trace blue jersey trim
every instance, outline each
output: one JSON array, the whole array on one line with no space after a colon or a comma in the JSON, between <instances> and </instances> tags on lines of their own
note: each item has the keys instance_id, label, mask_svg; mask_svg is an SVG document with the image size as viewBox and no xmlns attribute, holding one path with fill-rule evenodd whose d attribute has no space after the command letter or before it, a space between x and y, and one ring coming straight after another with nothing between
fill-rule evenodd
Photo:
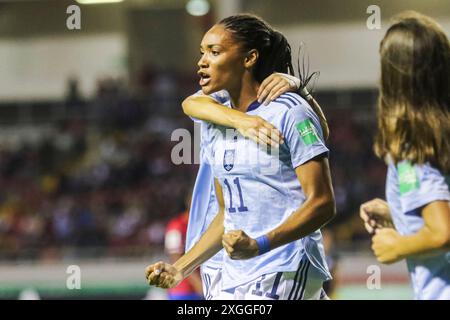
<instances>
[{"instance_id":1,"label":"blue jersey trim","mask_svg":"<svg viewBox=\"0 0 450 320\"><path fill-rule=\"evenodd\" d=\"M246 112L249 112L257 109L261 104L262 103L260 103L256 100L252 102L248 107Z\"/></svg>"},{"instance_id":2,"label":"blue jersey trim","mask_svg":"<svg viewBox=\"0 0 450 320\"><path fill-rule=\"evenodd\" d=\"M284 94L290 97L296 101L297 101L298 104L302 104L301 101L298 96L290 92L287 92Z\"/></svg>"},{"instance_id":3,"label":"blue jersey trim","mask_svg":"<svg viewBox=\"0 0 450 320\"><path fill-rule=\"evenodd\" d=\"M293 105L294 106L298 104L299 104L299 102L288 96L281 96L277 99L285 99L290 101Z\"/></svg>"},{"instance_id":4,"label":"blue jersey trim","mask_svg":"<svg viewBox=\"0 0 450 320\"><path fill-rule=\"evenodd\" d=\"M278 98L275 100L273 101L284 105L290 110L293 107L287 102L280 99L282 98Z\"/></svg>"}]
</instances>

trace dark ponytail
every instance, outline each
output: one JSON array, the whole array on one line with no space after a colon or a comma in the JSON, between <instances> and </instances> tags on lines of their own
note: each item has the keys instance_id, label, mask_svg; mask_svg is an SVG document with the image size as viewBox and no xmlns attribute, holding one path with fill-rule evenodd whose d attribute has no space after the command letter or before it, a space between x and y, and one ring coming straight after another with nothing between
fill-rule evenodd
<instances>
[{"instance_id":1,"label":"dark ponytail","mask_svg":"<svg viewBox=\"0 0 450 320\"><path fill-rule=\"evenodd\" d=\"M300 80L299 93L302 97L306 99L317 115L318 115L322 129L324 138L327 140L329 136L329 127L325 116L320 105L314 98L310 92L308 92L307 87L312 80L316 80L319 76L319 72L314 72L310 73L309 66L309 56L305 53L302 52L304 45L305 44L301 43L299 49L297 60L297 66L298 76ZM302 61L300 62L300 57Z\"/></svg>"},{"instance_id":2,"label":"dark ponytail","mask_svg":"<svg viewBox=\"0 0 450 320\"><path fill-rule=\"evenodd\" d=\"M289 74L293 75L294 73L292 63L291 48L287 40L283 34L275 30L271 30L271 45L266 58L260 60L263 60L259 66L260 67L258 71L261 75L263 80L268 76L274 72L280 72Z\"/></svg>"}]
</instances>

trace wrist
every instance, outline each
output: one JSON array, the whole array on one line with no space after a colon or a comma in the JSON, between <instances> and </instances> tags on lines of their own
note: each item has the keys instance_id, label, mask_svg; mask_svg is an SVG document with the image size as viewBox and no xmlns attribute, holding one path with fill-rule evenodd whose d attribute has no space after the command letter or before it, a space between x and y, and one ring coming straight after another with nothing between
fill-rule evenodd
<instances>
[{"instance_id":1,"label":"wrist","mask_svg":"<svg viewBox=\"0 0 450 320\"><path fill-rule=\"evenodd\" d=\"M230 122L232 127L238 130L245 129L249 129L247 128L246 127L246 123L248 127L248 123L249 119L253 116L237 111L236 112L232 114L230 118Z\"/></svg>"},{"instance_id":2,"label":"wrist","mask_svg":"<svg viewBox=\"0 0 450 320\"><path fill-rule=\"evenodd\" d=\"M267 235L263 235L255 239L258 249L258 255L261 255L266 253L270 251L271 250L270 245L269 239L268 239Z\"/></svg>"},{"instance_id":3,"label":"wrist","mask_svg":"<svg viewBox=\"0 0 450 320\"><path fill-rule=\"evenodd\" d=\"M402 259L409 255L408 253L409 249L409 245L408 240L404 237L400 235L399 234L396 245L394 249L395 252L397 257L400 259Z\"/></svg>"},{"instance_id":4,"label":"wrist","mask_svg":"<svg viewBox=\"0 0 450 320\"><path fill-rule=\"evenodd\" d=\"M181 275L183 279L187 277L191 272L189 270L188 266L183 264L182 261L179 260L173 264L173 266Z\"/></svg>"}]
</instances>

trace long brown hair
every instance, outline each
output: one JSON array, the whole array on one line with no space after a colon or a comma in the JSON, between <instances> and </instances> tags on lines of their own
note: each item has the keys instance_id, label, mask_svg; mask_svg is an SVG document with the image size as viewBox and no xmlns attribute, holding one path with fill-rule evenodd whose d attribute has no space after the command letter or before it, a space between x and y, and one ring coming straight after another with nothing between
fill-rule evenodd
<instances>
[{"instance_id":1,"label":"long brown hair","mask_svg":"<svg viewBox=\"0 0 450 320\"><path fill-rule=\"evenodd\" d=\"M374 148L377 156L384 159L388 156L396 163L403 160L408 160L415 164L429 162L446 172L450 172L450 64L450 47L449 40L440 26L432 19L416 12L408 11L395 17L392 24L380 44L381 68L381 85L378 104L378 132L376 136Z\"/></svg>"}]
</instances>

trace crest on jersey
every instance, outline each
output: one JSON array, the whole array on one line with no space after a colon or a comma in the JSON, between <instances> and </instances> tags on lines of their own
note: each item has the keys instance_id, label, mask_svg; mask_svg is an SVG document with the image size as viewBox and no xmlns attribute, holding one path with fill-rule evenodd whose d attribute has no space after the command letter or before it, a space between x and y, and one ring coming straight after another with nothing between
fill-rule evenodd
<instances>
[{"instance_id":1,"label":"crest on jersey","mask_svg":"<svg viewBox=\"0 0 450 320\"><path fill-rule=\"evenodd\" d=\"M228 171L232 170L234 166L235 155L235 151L234 149L232 150L225 150L223 162L224 169L227 171Z\"/></svg>"}]
</instances>

